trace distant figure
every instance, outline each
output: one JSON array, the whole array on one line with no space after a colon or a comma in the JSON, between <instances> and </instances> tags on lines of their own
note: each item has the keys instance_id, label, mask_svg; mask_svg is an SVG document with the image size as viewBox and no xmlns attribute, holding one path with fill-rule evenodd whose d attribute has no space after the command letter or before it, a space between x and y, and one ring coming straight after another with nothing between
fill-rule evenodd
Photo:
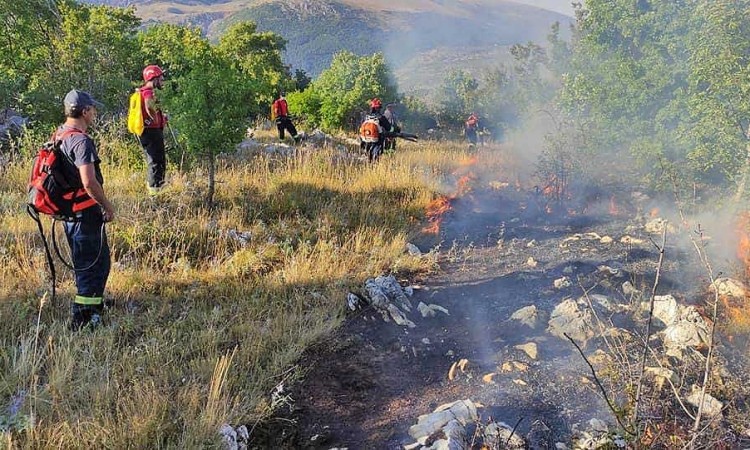
<instances>
[{"instance_id":1,"label":"distant figure","mask_svg":"<svg viewBox=\"0 0 750 450\"><path fill-rule=\"evenodd\" d=\"M147 177L147 187L149 195L156 195L163 187L165 182L166 164L166 156L163 130L167 122L167 118L160 108L154 90L163 88L164 72L158 65L149 65L144 68L142 75L145 84L139 89L142 101L142 110L144 121L144 132L139 136L139 140L145 152L148 166Z\"/></svg>"},{"instance_id":2,"label":"distant figure","mask_svg":"<svg viewBox=\"0 0 750 450\"><path fill-rule=\"evenodd\" d=\"M400 133L401 129L396 112L395 113L394 103L390 103L386 105L386 110L383 114L386 119L388 120L391 125L391 129L389 131L393 133ZM387 150L396 150L396 137L392 136L388 136L385 140L384 149Z\"/></svg>"},{"instance_id":3,"label":"distant figure","mask_svg":"<svg viewBox=\"0 0 750 450\"><path fill-rule=\"evenodd\" d=\"M370 113L366 115L359 129L360 147L368 153L368 158L370 162L374 162L378 160L383 151L387 133L391 130L391 124L385 116L381 113L382 107L382 102L377 98L373 98L370 103Z\"/></svg>"},{"instance_id":4,"label":"distant figure","mask_svg":"<svg viewBox=\"0 0 750 450\"><path fill-rule=\"evenodd\" d=\"M288 105L285 98L285 94L283 91L279 93L279 97L273 102L272 109L272 119L275 120L279 135L279 139L283 141L285 137L285 131L288 131L294 140L295 144L299 142L300 137L294 125L288 115Z\"/></svg>"},{"instance_id":5,"label":"distant figure","mask_svg":"<svg viewBox=\"0 0 750 450\"><path fill-rule=\"evenodd\" d=\"M476 113L472 112L468 118L465 123L465 133L466 137L469 142L469 147L474 147L477 143L477 133L479 126L479 119Z\"/></svg>"}]
</instances>

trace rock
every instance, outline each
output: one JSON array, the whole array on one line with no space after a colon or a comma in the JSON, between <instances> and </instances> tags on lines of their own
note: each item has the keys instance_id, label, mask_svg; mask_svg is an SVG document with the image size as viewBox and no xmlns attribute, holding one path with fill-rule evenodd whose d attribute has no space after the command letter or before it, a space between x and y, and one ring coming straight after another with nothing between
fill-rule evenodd
<instances>
[{"instance_id":1,"label":"rock","mask_svg":"<svg viewBox=\"0 0 750 450\"><path fill-rule=\"evenodd\" d=\"M663 332L664 346L668 355L680 358L684 349L688 347L697 347L710 344L710 335L709 326L698 312L693 306L688 306L682 313L680 319L668 327Z\"/></svg>"},{"instance_id":2,"label":"rock","mask_svg":"<svg viewBox=\"0 0 750 450\"><path fill-rule=\"evenodd\" d=\"M418 310L424 318L432 317L436 316L439 311L447 315L450 315L448 310L441 306L436 304L432 304L428 305L420 301L417 308Z\"/></svg>"},{"instance_id":3,"label":"rock","mask_svg":"<svg viewBox=\"0 0 750 450\"><path fill-rule=\"evenodd\" d=\"M605 236L600 239L600 243L605 244L610 244L615 240L611 237L609 236Z\"/></svg>"},{"instance_id":4,"label":"rock","mask_svg":"<svg viewBox=\"0 0 750 450\"><path fill-rule=\"evenodd\" d=\"M529 432L526 437L526 442L527 440L529 450L546 450L551 448L551 442L552 430L543 422L537 419L532 424Z\"/></svg>"},{"instance_id":5,"label":"rock","mask_svg":"<svg viewBox=\"0 0 750 450\"><path fill-rule=\"evenodd\" d=\"M352 311L354 311L360 308L360 298L355 294L351 292L347 294L347 302L348 308Z\"/></svg>"},{"instance_id":6,"label":"rock","mask_svg":"<svg viewBox=\"0 0 750 450\"><path fill-rule=\"evenodd\" d=\"M368 279L365 283L365 289L368 295L368 299L371 305L382 313L385 320L390 315L394 322L401 326L406 326L413 329L416 325L405 316L406 312L411 312L411 303L394 277L390 276L380 276L375 279Z\"/></svg>"},{"instance_id":7,"label":"rock","mask_svg":"<svg viewBox=\"0 0 750 450\"><path fill-rule=\"evenodd\" d=\"M599 419L593 418L589 420L589 425L590 429L596 432L605 433L609 432L608 431L608 427L606 423Z\"/></svg>"},{"instance_id":8,"label":"rock","mask_svg":"<svg viewBox=\"0 0 750 450\"><path fill-rule=\"evenodd\" d=\"M428 345L431 343L429 338L423 338L421 341L423 344Z\"/></svg>"},{"instance_id":9,"label":"rock","mask_svg":"<svg viewBox=\"0 0 750 450\"><path fill-rule=\"evenodd\" d=\"M514 428L503 422L492 422L484 428L484 444L486 448L499 449L499 448L508 449L522 449L526 448L526 443L525 439L512 430Z\"/></svg>"},{"instance_id":10,"label":"rock","mask_svg":"<svg viewBox=\"0 0 750 450\"><path fill-rule=\"evenodd\" d=\"M522 386L527 386L528 384L528 383L521 379L515 379L514 378L513 383Z\"/></svg>"},{"instance_id":11,"label":"rock","mask_svg":"<svg viewBox=\"0 0 750 450\"><path fill-rule=\"evenodd\" d=\"M466 367L469 361L464 358L453 363L450 368L447 376L450 381L454 380L457 372L460 368L461 373L466 373Z\"/></svg>"},{"instance_id":12,"label":"rock","mask_svg":"<svg viewBox=\"0 0 750 450\"><path fill-rule=\"evenodd\" d=\"M620 276L620 270L617 268L613 268L609 266L605 265L599 265L597 269L598 271L609 275L616 276Z\"/></svg>"},{"instance_id":13,"label":"rock","mask_svg":"<svg viewBox=\"0 0 750 450\"><path fill-rule=\"evenodd\" d=\"M654 296L654 302L653 317L657 319L667 326L673 324L678 318L680 314L680 310L676 300L672 295L665 295L661 296ZM642 302L641 307L643 310L648 311L650 307L650 302Z\"/></svg>"},{"instance_id":14,"label":"rock","mask_svg":"<svg viewBox=\"0 0 750 450\"><path fill-rule=\"evenodd\" d=\"M220 427L219 434L221 435L225 450L239 450L239 446L237 440L237 433L231 425L225 423Z\"/></svg>"},{"instance_id":15,"label":"rock","mask_svg":"<svg viewBox=\"0 0 750 450\"><path fill-rule=\"evenodd\" d=\"M252 238L252 234L248 231L242 231L231 229L226 232L227 237L239 243L241 247L246 247Z\"/></svg>"},{"instance_id":16,"label":"rock","mask_svg":"<svg viewBox=\"0 0 750 450\"><path fill-rule=\"evenodd\" d=\"M408 297L412 297L414 293L414 287L410 286L408 286L404 288L404 294Z\"/></svg>"},{"instance_id":17,"label":"rock","mask_svg":"<svg viewBox=\"0 0 750 450\"><path fill-rule=\"evenodd\" d=\"M730 278L725 277L716 279L709 289L713 292L715 289L721 295L744 299L747 294L747 287L740 281Z\"/></svg>"},{"instance_id":18,"label":"rock","mask_svg":"<svg viewBox=\"0 0 750 450\"><path fill-rule=\"evenodd\" d=\"M423 450L463 450L467 448L469 444L467 440L467 435L465 426L461 424L458 420L451 420L436 434L440 433L440 438L434 441L430 447L422 447Z\"/></svg>"},{"instance_id":19,"label":"rock","mask_svg":"<svg viewBox=\"0 0 750 450\"><path fill-rule=\"evenodd\" d=\"M419 248L415 245L411 243L407 243L406 246L406 251L407 251L409 255L413 256L418 257L422 256L423 254Z\"/></svg>"},{"instance_id":20,"label":"rock","mask_svg":"<svg viewBox=\"0 0 750 450\"><path fill-rule=\"evenodd\" d=\"M571 299L567 299L555 307L548 322L548 331L552 334L562 339L567 340L565 333L577 342L585 342L594 335L593 331L590 325L591 321L591 312L587 309L581 310L576 302Z\"/></svg>"},{"instance_id":21,"label":"rock","mask_svg":"<svg viewBox=\"0 0 750 450\"><path fill-rule=\"evenodd\" d=\"M648 376L653 376L658 390L662 389L665 382L668 380L674 385L679 385L679 378L673 370L667 368L661 367L645 367L645 374Z\"/></svg>"},{"instance_id":22,"label":"rock","mask_svg":"<svg viewBox=\"0 0 750 450\"><path fill-rule=\"evenodd\" d=\"M641 294L640 293L640 291L636 289L630 281L627 281L622 284L622 288L624 295L628 296Z\"/></svg>"},{"instance_id":23,"label":"rock","mask_svg":"<svg viewBox=\"0 0 750 450\"><path fill-rule=\"evenodd\" d=\"M511 315L510 320L515 320L519 321L523 324L528 326L532 328L536 328L538 321L538 311L536 305L531 305L519 309Z\"/></svg>"},{"instance_id":24,"label":"rock","mask_svg":"<svg viewBox=\"0 0 750 450\"><path fill-rule=\"evenodd\" d=\"M565 276L561 277L561 278L554 280L554 287L557 289L562 289L570 287L572 284L569 278Z\"/></svg>"},{"instance_id":25,"label":"rock","mask_svg":"<svg viewBox=\"0 0 750 450\"><path fill-rule=\"evenodd\" d=\"M531 268L533 268L537 267L538 263L537 262L533 257L529 257L527 261L526 260L526 265Z\"/></svg>"},{"instance_id":26,"label":"rock","mask_svg":"<svg viewBox=\"0 0 750 450\"><path fill-rule=\"evenodd\" d=\"M520 345L516 345L515 348L520 350L527 354L531 359L536 360L538 355L537 343L530 342L525 344Z\"/></svg>"},{"instance_id":27,"label":"rock","mask_svg":"<svg viewBox=\"0 0 750 450\"><path fill-rule=\"evenodd\" d=\"M590 294L589 297L593 304L597 304L606 310L610 312L616 310L615 306L612 302L607 296L599 294Z\"/></svg>"},{"instance_id":28,"label":"rock","mask_svg":"<svg viewBox=\"0 0 750 450\"><path fill-rule=\"evenodd\" d=\"M629 236L625 235L627 236L623 236L620 240L620 242L626 245L630 245L632 246L636 245L640 245L644 243L644 240L636 238Z\"/></svg>"},{"instance_id":29,"label":"rock","mask_svg":"<svg viewBox=\"0 0 750 450\"><path fill-rule=\"evenodd\" d=\"M573 274L575 270L575 266L571 265L564 267L563 272L565 274Z\"/></svg>"},{"instance_id":30,"label":"rock","mask_svg":"<svg viewBox=\"0 0 750 450\"><path fill-rule=\"evenodd\" d=\"M658 218L654 218L645 224L644 228L647 233L654 234L662 234L666 227L667 233L674 234L676 231L675 227L670 224L666 219Z\"/></svg>"},{"instance_id":31,"label":"rock","mask_svg":"<svg viewBox=\"0 0 750 450\"><path fill-rule=\"evenodd\" d=\"M704 416L711 417L722 416L723 403L707 393L703 399L703 412ZM697 408L699 407L701 398L701 390L697 385L693 385L690 393L685 400L689 403Z\"/></svg>"},{"instance_id":32,"label":"rock","mask_svg":"<svg viewBox=\"0 0 750 450\"><path fill-rule=\"evenodd\" d=\"M319 146L325 146L328 142L332 142L333 140L332 136L328 135L319 129L315 129L315 130L308 134L304 135L304 139L308 142L314 143Z\"/></svg>"},{"instance_id":33,"label":"rock","mask_svg":"<svg viewBox=\"0 0 750 450\"><path fill-rule=\"evenodd\" d=\"M450 422L454 420L464 426L478 419L476 405L470 400L460 400L452 403L439 406L433 413L419 416L417 424L410 427L408 432L411 437L417 440L433 435L436 431L440 430Z\"/></svg>"}]
</instances>

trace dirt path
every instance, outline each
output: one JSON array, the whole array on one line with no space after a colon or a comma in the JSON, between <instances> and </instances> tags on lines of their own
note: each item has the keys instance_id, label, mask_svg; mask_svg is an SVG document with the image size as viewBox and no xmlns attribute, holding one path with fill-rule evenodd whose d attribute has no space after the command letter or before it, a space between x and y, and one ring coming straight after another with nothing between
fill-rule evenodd
<instances>
[{"instance_id":1,"label":"dirt path","mask_svg":"<svg viewBox=\"0 0 750 450\"><path fill-rule=\"evenodd\" d=\"M421 302L443 306L449 313L423 319L416 309L408 316L417 326L411 329L384 322L378 313L368 308L352 315L334 337L309 352L304 362L309 370L304 382L293 391L295 409L288 418L295 422L276 435L278 447L300 448L397 449L415 441L407 433L419 415L432 412L438 405L468 398L485 406L480 411L482 421L491 418L513 425L520 421L518 431L525 435L536 420L549 428L547 444L568 439L572 424L595 418L614 421L592 384L585 381L589 369L570 344L548 333L545 316L534 329L508 319L517 309L534 304L546 317L565 296L580 297L582 289L575 281L571 287L556 289L553 282L566 274L572 279L611 295L627 278L627 269L615 276L597 269L601 264L626 269L657 258L655 252L624 247L617 242L625 225L621 219L594 214L551 224L548 218L525 220L524 196L514 189L494 190L475 180L474 190L454 200L441 228L441 271L423 283L411 299L414 306ZM559 244L568 235L593 231L603 236L612 233L616 243L607 245L587 241L575 242L564 248ZM452 364L464 357L469 361L466 371L449 380L447 374ZM539 354L535 359L514 346L534 342ZM503 363L515 363L512 371L502 370ZM490 383L482 377L496 371ZM532 257L538 266L528 265Z\"/></svg>"}]
</instances>

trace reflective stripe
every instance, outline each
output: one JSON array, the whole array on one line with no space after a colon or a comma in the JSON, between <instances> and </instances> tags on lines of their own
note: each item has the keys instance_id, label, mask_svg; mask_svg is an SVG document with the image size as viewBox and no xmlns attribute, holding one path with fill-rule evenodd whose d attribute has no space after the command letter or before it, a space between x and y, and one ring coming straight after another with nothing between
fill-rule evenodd
<instances>
[{"instance_id":1,"label":"reflective stripe","mask_svg":"<svg viewBox=\"0 0 750 450\"><path fill-rule=\"evenodd\" d=\"M77 295L76 296L74 302L74 303L78 304L87 305L99 305L103 303L103 297L88 297Z\"/></svg>"}]
</instances>

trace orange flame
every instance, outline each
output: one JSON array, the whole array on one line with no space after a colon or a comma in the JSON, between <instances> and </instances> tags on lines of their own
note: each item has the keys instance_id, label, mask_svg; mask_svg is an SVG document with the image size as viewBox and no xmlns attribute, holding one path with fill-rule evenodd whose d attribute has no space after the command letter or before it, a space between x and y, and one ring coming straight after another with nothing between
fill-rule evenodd
<instances>
[{"instance_id":1,"label":"orange flame","mask_svg":"<svg viewBox=\"0 0 750 450\"><path fill-rule=\"evenodd\" d=\"M472 189L471 182L477 178L469 170L468 173L459 177L456 184L456 189L453 194L446 196L441 196L433 200L427 205L426 212L426 217L429 224L422 229L423 233L437 234L439 231L445 213L451 210L451 201L462 195L469 193ZM473 156L462 159L459 163L459 168L453 172L453 176L457 176L462 172L467 172L461 169L472 166L477 163L477 156Z\"/></svg>"},{"instance_id":2,"label":"orange flame","mask_svg":"<svg viewBox=\"0 0 750 450\"><path fill-rule=\"evenodd\" d=\"M440 196L429 203L427 207L426 216L429 224L422 229L423 233L437 234L439 231L441 223L443 219L443 215L451 209L449 197L444 196Z\"/></svg>"}]
</instances>

